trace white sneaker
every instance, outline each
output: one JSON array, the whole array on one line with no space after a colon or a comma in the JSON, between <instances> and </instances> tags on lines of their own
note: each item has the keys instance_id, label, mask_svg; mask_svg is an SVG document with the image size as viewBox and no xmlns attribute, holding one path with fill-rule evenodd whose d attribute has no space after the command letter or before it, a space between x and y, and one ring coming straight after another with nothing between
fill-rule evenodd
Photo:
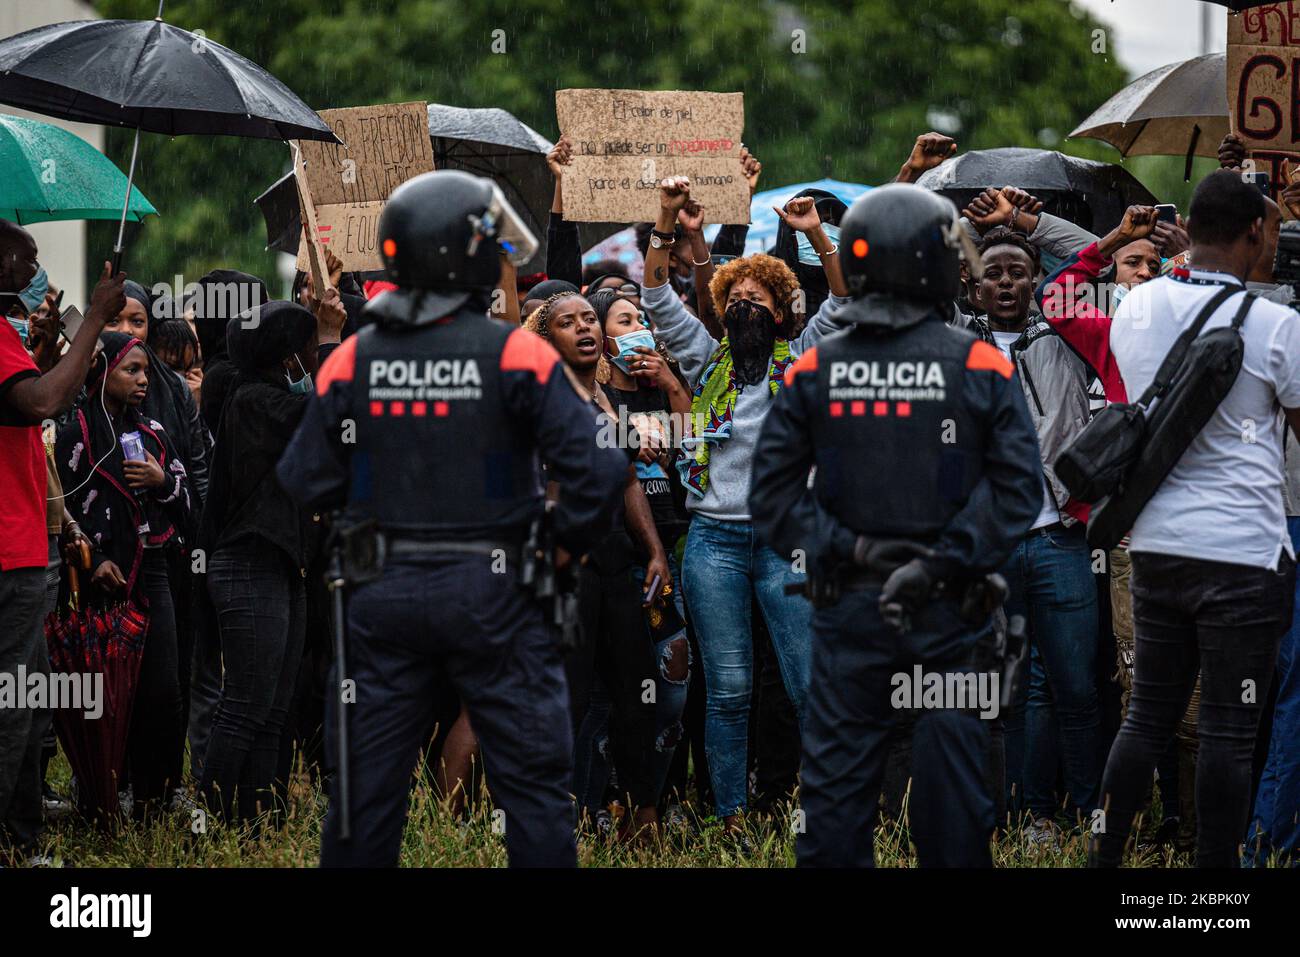
<instances>
[{"instance_id":1,"label":"white sneaker","mask_svg":"<svg viewBox=\"0 0 1300 957\"><path fill-rule=\"evenodd\" d=\"M1059 848L1059 829L1053 821L1047 818L1038 818L1025 828L1025 841L1031 850L1053 850Z\"/></svg>"}]
</instances>

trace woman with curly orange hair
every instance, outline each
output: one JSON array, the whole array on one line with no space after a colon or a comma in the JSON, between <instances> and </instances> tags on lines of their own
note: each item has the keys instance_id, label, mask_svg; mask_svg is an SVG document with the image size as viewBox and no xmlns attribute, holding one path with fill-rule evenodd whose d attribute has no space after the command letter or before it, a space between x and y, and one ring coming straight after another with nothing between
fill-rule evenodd
<instances>
[{"instance_id":1,"label":"woman with curly orange hair","mask_svg":"<svg viewBox=\"0 0 1300 957\"><path fill-rule=\"evenodd\" d=\"M823 264L831 296L804 326L804 298L794 273L782 260L759 254L735 260L717 269L708 288L726 336L718 343L698 320L689 314L668 284L670 251L680 213L688 230L702 227L703 211L690 197L688 179L679 176L660 183L661 208L646 257L642 303L664 345L675 355L693 396L694 436L682 443L685 454L679 465L692 515L682 567L684 593L697 629L707 689L705 740L718 813L728 831L739 830L746 803L748 716L753 671L750 609L756 599L773 641L787 693L801 717L808 681L810 653L810 607L803 598L786 595L785 586L803 581L792 557L779 555L755 538L748 506L752 456L763 420L782 384L786 368L819 338L837 329L833 313L848 301L836 250L824 231L811 196L793 199L777 212L788 226L804 235Z\"/></svg>"}]
</instances>

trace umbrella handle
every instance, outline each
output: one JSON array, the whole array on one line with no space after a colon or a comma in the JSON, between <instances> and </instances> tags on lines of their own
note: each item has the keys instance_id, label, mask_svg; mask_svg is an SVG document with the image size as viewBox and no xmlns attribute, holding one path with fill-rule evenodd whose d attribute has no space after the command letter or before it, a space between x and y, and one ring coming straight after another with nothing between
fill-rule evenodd
<instances>
[{"instance_id":1,"label":"umbrella handle","mask_svg":"<svg viewBox=\"0 0 1300 957\"><path fill-rule=\"evenodd\" d=\"M92 558L89 546L81 540L77 552L77 562L65 562L69 576L69 598L71 607L75 610L80 610L80 570L91 571Z\"/></svg>"},{"instance_id":2,"label":"umbrella handle","mask_svg":"<svg viewBox=\"0 0 1300 957\"><path fill-rule=\"evenodd\" d=\"M113 252L111 271L111 275L117 275L120 268L123 252L124 231L133 187L134 174L136 167L140 137L140 128L136 126L123 205L116 242Z\"/></svg>"}]
</instances>

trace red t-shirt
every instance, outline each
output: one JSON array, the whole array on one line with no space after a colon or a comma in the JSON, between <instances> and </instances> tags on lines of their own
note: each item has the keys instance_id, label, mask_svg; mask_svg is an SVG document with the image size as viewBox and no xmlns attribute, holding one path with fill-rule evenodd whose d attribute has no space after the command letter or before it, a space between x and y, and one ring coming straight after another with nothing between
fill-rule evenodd
<instances>
[{"instance_id":1,"label":"red t-shirt","mask_svg":"<svg viewBox=\"0 0 1300 957\"><path fill-rule=\"evenodd\" d=\"M0 571L47 566L48 544L46 522L46 461L40 426L29 422L8 402L8 393L14 384L24 378L39 376L39 372L16 332L7 321L0 319Z\"/></svg>"}]
</instances>

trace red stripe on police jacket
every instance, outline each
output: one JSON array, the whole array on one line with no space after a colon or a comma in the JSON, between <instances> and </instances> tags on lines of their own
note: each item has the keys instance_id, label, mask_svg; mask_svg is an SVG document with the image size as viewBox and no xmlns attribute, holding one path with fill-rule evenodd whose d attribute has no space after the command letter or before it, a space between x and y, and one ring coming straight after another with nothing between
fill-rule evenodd
<instances>
[{"instance_id":1,"label":"red stripe on police jacket","mask_svg":"<svg viewBox=\"0 0 1300 957\"><path fill-rule=\"evenodd\" d=\"M336 347L319 370L315 381L317 394L323 396L334 382L339 381L349 382L354 378L356 355L356 337L354 334Z\"/></svg>"},{"instance_id":2,"label":"red stripe on police jacket","mask_svg":"<svg viewBox=\"0 0 1300 957\"><path fill-rule=\"evenodd\" d=\"M528 371L533 373L540 384L545 385L560 359L558 352L546 341L531 331L521 328L512 331L501 354L500 365L501 371Z\"/></svg>"},{"instance_id":3,"label":"red stripe on police jacket","mask_svg":"<svg viewBox=\"0 0 1300 957\"><path fill-rule=\"evenodd\" d=\"M972 346L966 362L966 368L971 371L992 371L1009 380L1014 369L1011 363L999 349L981 340L977 340Z\"/></svg>"},{"instance_id":4,"label":"red stripe on police jacket","mask_svg":"<svg viewBox=\"0 0 1300 957\"><path fill-rule=\"evenodd\" d=\"M787 388L793 383L794 377L802 372L815 372L817 368L817 359L816 346L804 352L793 364L786 369L784 377L784 384Z\"/></svg>"}]
</instances>

